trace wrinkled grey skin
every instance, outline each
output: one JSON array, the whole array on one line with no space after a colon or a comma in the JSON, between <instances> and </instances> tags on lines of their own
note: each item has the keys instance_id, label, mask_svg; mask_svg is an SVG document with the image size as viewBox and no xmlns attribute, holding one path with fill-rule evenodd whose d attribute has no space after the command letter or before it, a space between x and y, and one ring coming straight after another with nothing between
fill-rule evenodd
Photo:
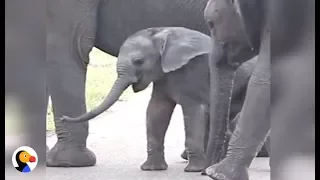
<instances>
[{"instance_id":1,"label":"wrinkled grey skin","mask_svg":"<svg viewBox=\"0 0 320 180\"><path fill-rule=\"evenodd\" d=\"M210 100L210 112L213 116L210 117L210 126L209 143L207 149L208 167L205 173L215 180L248 180L248 174L247 169L265 141L270 129L270 119L269 115L270 99L270 37L268 21L265 17L267 17L267 7L265 0L210 0L207 5L204 12L205 18L210 28L212 43L212 49L210 61L211 87L217 87L211 89ZM244 62L257 55L259 55L257 64L248 84L247 95L240 116L239 121L231 138L226 152L224 151L227 138L228 121L224 120L228 117L228 112L232 90L235 69Z\"/></svg>"},{"instance_id":2,"label":"wrinkled grey skin","mask_svg":"<svg viewBox=\"0 0 320 180\"><path fill-rule=\"evenodd\" d=\"M231 138L227 155L222 161L208 168L206 172L210 177L216 180L246 180L249 178L246 169L251 162L256 150L258 149L269 130L268 126L272 128L270 140L271 152L270 159L271 175L271 179L293 179L283 175L289 172L291 175L295 170L289 168L293 164L288 164L283 168L283 164L291 156L302 155L303 158L309 156L314 157L314 122L315 118L314 107L315 103L314 88L314 43L315 45L314 1L289 1L282 0L272 2L270 12L256 7L251 9L264 13L264 17L268 17L272 16L273 27L272 32L272 40L270 43L270 36L268 18L261 18L262 26L260 26L260 37L259 59L256 68L251 77L248 87L247 95L234 136ZM223 20L218 21L211 15L211 22L208 14L206 15L211 26L211 31L215 36L214 42L218 39L229 42L241 39L238 36L230 37L230 31L228 37L218 33ZM252 17L259 17L259 13L254 16L252 12L250 16L245 16L245 9L243 8L242 23L247 35L242 37L254 37L248 32L255 32L253 27L249 28L254 25ZM212 57L220 56L222 61L234 62L231 56L241 57L245 50L239 50L239 52L227 57L222 57L225 51L233 53L227 48L220 52L212 51ZM270 94L270 61L272 57L272 96ZM295 178L301 179L310 175L306 172L297 172ZM259 132L254 128L248 129L246 125L253 123L253 127L258 127ZM206 8L207 14L209 9L213 10L218 4L212 5ZM268 106L272 97L272 109ZM224 14L223 18L227 18L230 12ZM219 42L213 49L214 51L219 46ZM250 5L246 4L245 8L249 9ZM270 7L269 4L259 7ZM254 1L247 2L253 5ZM270 44L273 49L270 53ZM240 43L237 45L242 45L247 43ZM310 168L315 165L309 164ZM253 38L251 42L255 42ZM251 46L254 48L259 46Z\"/></svg>"},{"instance_id":3,"label":"wrinkled grey skin","mask_svg":"<svg viewBox=\"0 0 320 180\"><path fill-rule=\"evenodd\" d=\"M270 115L271 115L271 152L270 156L271 174L271 179L279 180L286 179L294 179L289 177L294 171L296 179L315 179L315 125L315 43L315 0L271 0L272 11L274 15L272 21L277 29L272 28L271 52L272 82L271 87L272 97L271 101L272 103ZM300 161L293 163L291 162L282 167L283 163L291 158L296 158L297 155ZM301 168L305 167L309 169L298 171L293 169L295 166ZM307 164L304 163L309 156L314 161Z\"/></svg>"},{"instance_id":4,"label":"wrinkled grey skin","mask_svg":"<svg viewBox=\"0 0 320 180\"><path fill-rule=\"evenodd\" d=\"M63 115L62 120L74 122L80 122L87 121L102 113L115 103L126 88L132 84L133 92L139 92L147 88L149 84L153 82L153 89L147 110L147 149L148 157L145 163L141 167L142 170L165 170L168 166L165 161L164 152L164 137L171 118L172 113L177 103L181 106L183 110L186 135L186 140L185 145L188 153L189 163L185 169L186 172L200 172L204 167L204 141L205 131L208 114L209 74L209 70L207 66L210 49L210 37L197 31L187 29L180 27L167 27L163 28L149 28L138 32L129 37L120 48L117 64L117 69L118 77L108 95L100 105L91 111L76 118L70 118ZM195 82L192 86L187 85L189 81Z\"/></svg>"},{"instance_id":5,"label":"wrinkled grey skin","mask_svg":"<svg viewBox=\"0 0 320 180\"><path fill-rule=\"evenodd\" d=\"M47 1L47 47L46 51L47 59L47 73L48 91L52 101L54 112L54 119L58 140L54 147L47 152L47 166L64 167L76 167L91 166L96 163L96 158L93 152L86 147L86 142L88 134L88 122L74 124L61 122L60 118L62 115L77 116L86 113L85 96L85 88L87 64L89 63L89 53L94 46L107 53L117 57L121 45L128 36L142 29L158 26L180 26L200 31L208 35L209 33L203 18L203 10L208 0L163 0L159 1L141 0L137 1L125 0L88 0L84 1L74 0L56 0L52 1Z\"/></svg>"},{"instance_id":6,"label":"wrinkled grey skin","mask_svg":"<svg viewBox=\"0 0 320 180\"><path fill-rule=\"evenodd\" d=\"M147 160L141 167L142 170L164 170L168 168L164 155L164 137L171 118L172 113L176 104L181 105L183 111L186 135L186 151L189 162L185 170L187 172L199 172L204 169L205 153L205 149L207 142L207 135L208 129L206 129L208 123L209 93L210 86L209 79L208 57L211 47L211 42L210 37L197 31L192 30L180 27L164 27L160 28L150 28L139 31L128 38L121 47L118 58L117 69L118 77L108 95L102 103L96 108L89 112L78 117L71 118L64 115L61 119L70 122L82 122L87 121L97 116L112 106L128 86L132 85L134 92L138 92L144 90L153 81L153 92L147 110L147 132L148 156ZM232 114L233 118L240 110L245 95L244 94L248 81L255 64L255 58L253 60L241 66L237 72Z\"/></svg>"},{"instance_id":7,"label":"wrinkled grey skin","mask_svg":"<svg viewBox=\"0 0 320 180\"><path fill-rule=\"evenodd\" d=\"M30 3L30 1L12 0L5 0L5 62L3 62L5 74L5 107L6 114L5 121L5 133L6 137L5 146L5 158L6 172L12 168L12 155L16 148L22 146L30 146L36 151L39 159L38 163L38 167L43 167L45 164L45 149L44 145L46 141L45 132L46 134L46 108L45 63L45 27L43 23L45 22L45 11L43 6L46 3ZM37 174L37 178L44 179L41 175ZM11 104L13 99L16 104ZM31 174L31 179L34 177ZM34 11L30 10L34 8Z\"/></svg>"}]
</instances>

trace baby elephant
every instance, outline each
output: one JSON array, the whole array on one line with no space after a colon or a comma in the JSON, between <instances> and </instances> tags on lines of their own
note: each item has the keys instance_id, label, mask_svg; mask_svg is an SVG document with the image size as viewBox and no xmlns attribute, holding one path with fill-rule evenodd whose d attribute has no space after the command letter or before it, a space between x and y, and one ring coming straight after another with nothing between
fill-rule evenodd
<instances>
[{"instance_id":1,"label":"baby elephant","mask_svg":"<svg viewBox=\"0 0 320 180\"><path fill-rule=\"evenodd\" d=\"M141 30L130 36L123 44L120 49L117 65L117 69L118 77L105 100L97 107L91 111L78 117L74 118L63 116L62 120L73 122L80 122L87 121L102 113L113 105L128 86L132 85L133 91L138 92L147 88L149 84L153 82L153 88L152 95L147 108L147 148L148 156L146 161L141 167L142 170L165 170L168 166L165 160L164 153L164 141L166 132L174 109L177 104L181 105L183 111L185 128L186 139L185 144L189 162L185 169L186 172L199 172L204 168L205 152L205 137L209 114L209 94L210 86L208 62L208 56L211 46L211 42L210 37L199 32L181 27L160 27ZM243 77L245 86L249 77Z\"/></svg>"}]
</instances>

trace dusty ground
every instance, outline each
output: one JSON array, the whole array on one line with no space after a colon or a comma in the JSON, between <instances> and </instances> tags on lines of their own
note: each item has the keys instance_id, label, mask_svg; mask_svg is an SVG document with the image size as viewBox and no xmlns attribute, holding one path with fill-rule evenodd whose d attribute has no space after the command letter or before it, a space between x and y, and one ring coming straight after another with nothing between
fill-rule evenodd
<instances>
[{"instance_id":1,"label":"dusty ground","mask_svg":"<svg viewBox=\"0 0 320 180\"><path fill-rule=\"evenodd\" d=\"M192 180L211 179L196 173L184 173L182 169L186 166L186 162L180 158L180 154L184 148L184 135L182 114L180 107L176 108L166 136L165 146L166 160L169 166L168 170L159 172L145 172L140 170L140 165L146 160L146 140L145 117L145 111L150 95L150 88L148 90L134 95L128 102L120 102L112 107L112 113L105 113L90 122L90 134L88 140L88 147L97 155L97 163L95 167L81 168L47 168L47 180L138 180ZM268 158L256 158L250 168L250 180L270 180L269 171ZM47 143L51 148L57 139L54 135L48 135L47 139Z\"/></svg>"}]
</instances>

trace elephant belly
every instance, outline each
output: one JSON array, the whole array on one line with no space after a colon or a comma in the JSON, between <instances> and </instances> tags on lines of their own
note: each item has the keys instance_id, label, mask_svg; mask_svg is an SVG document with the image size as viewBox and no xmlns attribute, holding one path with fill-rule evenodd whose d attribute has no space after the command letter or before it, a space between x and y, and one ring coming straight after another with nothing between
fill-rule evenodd
<instances>
[{"instance_id":1,"label":"elephant belly","mask_svg":"<svg viewBox=\"0 0 320 180\"><path fill-rule=\"evenodd\" d=\"M208 0L163 0L159 1L155 0L152 1L148 0L102 0L99 10L98 17L98 26L95 46L101 50L117 57L120 47L127 37L140 30L152 27L173 26L178 26L196 30L209 35L209 32L206 26L203 16L203 10Z\"/></svg>"}]
</instances>

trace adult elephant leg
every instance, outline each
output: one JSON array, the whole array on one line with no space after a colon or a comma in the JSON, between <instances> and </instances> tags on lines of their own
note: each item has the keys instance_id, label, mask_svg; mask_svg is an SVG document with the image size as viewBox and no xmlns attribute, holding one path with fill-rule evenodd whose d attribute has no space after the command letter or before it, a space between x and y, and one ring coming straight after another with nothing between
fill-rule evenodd
<instances>
[{"instance_id":1,"label":"adult elephant leg","mask_svg":"<svg viewBox=\"0 0 320 180\"><path fill-rule=\"evenodd\" d=\"M54 147L47 153L47 166L64 167L74 167L91 166L96 163L96 157L86 146L86 141L88 134L88 123L67 123L60 121L61 115L78 116L86 112L85 91L86 67L89 61L89 53L93 47L96 30L96 22L97 6L100 0L90 0L86 1L70 0L67 1L61 0L47 2L48 9L47 42L48 80L48 86L52 101L53 107L56 132L58 140Z\"/></svg>"},{"instance_id":2,"label":"adult elephant leg","mask_svg":"<svg viewBox=\"0 0 320 180\"><path fill-rule=\"evenodd\" d=\"M46 117L46 80L45 76L46 72L45 42L45 28L44 24L45 18L44 2L35 1L31 2L15 0L5 0L5 57L3 65L5 82L5 154L4 160L6 172L11 173L12 163L11 157L15 149L21 146L30 146L38 153L38 173L42 170L45 163L45 150L44 145L46 141L45 137ZM36 169L36 175L31 175L31 179L35 178L45 179L45 176L38 174ZM18 179L21 177L12 174L11 179Z\"/></svg>"},{"instance_id":3,"label":"adult elephant leg","mask_svg":"<svg viewBox=\"0 0 320 180\"><path fill-rule=\"evenodd\" d=\"M295 53L283 58L286 59L285 60L274 65L273 74L277 78L272 80L275 96L272 100L271 119L272 132L271 137L271 159L270 157L271 175L271 179L300 179L303 177L310 177L306 179L314 179L314 170L315 166L314 162L315 148L315 84L314 86L315 79L314 68L315 66L314 57L312 61L313 51L309 55L304 52L301 53ZM299 171L296 170L298 167Z\"/></svg>"},{"instance_id":4,"label":"adult elephant leg","mask_svg":"<svg viewBox=\"0 0 320 180\"><path fill-rule=\"evenodd\" d=\"M271 2L274 17L273 22L277 28L272 29L272 46L275 50L272 51L272 88L271 129L271 153L270 157L271 173L271 179L279 180L284 179L296 180L297 179L315 179L315 7L315 0L308 0L304 1L298 0L281 0Z\"/></svg>"},{"instance_id":5,"label":"adult elephant leg","mask_svg":"<svg viewBox=\"0 0 320 180\"><path fill-rule=\"evenodd\" d=\"M174 108L176 104L161 94L156 92L154 90L147 109L147 124L146 122L147 130L147 151L148 155L147 159L141 166L141 170L147 171L158 170L167 170L168 166L165 160L164 153L164 140L165 136Z\"/></svg>"},{"instance_id":6,"label":"adult elephant leg","mask_svg":"<svg viewBox=\"0 0 320 180\"><path fill-rule=\"evenodd\" d=\"M270 77L269 38L271 36L266 36L265 40L260 49L261 53L255 69L251 77L248 85L247 94L240 116L239 121L233 134L229 142L229 145L226 157L219 163L211 166L206 170L207 175L216 180L249 180L247 169L263 144L267 136L270 129L270 116L269 112L270 104Z\"/></svg>"},{"instance_id":7,"label":"adult elephant leg","mask_svg":"<svg viewBox=\"0 0 320 180\"><path fill-rule=\"evenodd\" d=\"M276 180L283 179L315 179L314 175L315 169L315 160L314 162L315 151L315 73L314 69L315 65L314 50L315 52L314 41L314 36L312 40L308 39L304 42L299 41L299 48L290 51L277 58L275 63L272 64L272 76L277 78L272 78L272 96L271 123L272 130L271 137L271 153L270 158L271 174L271 178Z\"/></svg>"},{"instance_id":8,"label":"adult elephant leg","mask_svg":"<svg viewBox=\"0 0 320 180\"><path fill-rule=\"evenodd\" d=\"M257 155L257 157L269 157L270 147L269 148L270 144L270 136L268 136L264 144L261 149ZM231 136L232 131L233 133L239 120L240 116L241 113L238 113L235 117L230 123L229 130L230 128L230 134Z\"/></svg>"}]
</instances>

